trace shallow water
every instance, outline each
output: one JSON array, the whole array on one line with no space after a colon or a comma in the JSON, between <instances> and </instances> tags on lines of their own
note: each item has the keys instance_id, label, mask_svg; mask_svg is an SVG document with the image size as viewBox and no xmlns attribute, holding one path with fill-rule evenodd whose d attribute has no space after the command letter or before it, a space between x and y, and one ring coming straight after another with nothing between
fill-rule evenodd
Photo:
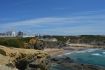
<instances>
[{"instance_id":1,"label":"shallow water","mask_svg":"<svg viewBox=\"0 0 105 70\"><path fill-rule=\"evenodd\" d=\"M67 56L71 58L77 62L77 63L90 64L97 65L105 67L105 50L99 49L87 49L89 50L75 52L70 54L69 53L64 56ZM54 64L56 65L52 65L52 69L50 70L72 70L70 69L69 69L60 65Z\"/></svg>"},{"instance_id":2,"label":"shallow water","mask_svg":"<svg viewBox=\"0 0 105 70\"><path fill-rule=\"evenodd\" d=\"M92 64L96 65L103 66L105 67L105 50L100 49L98 50L97 50L89 52L88 51L83 53L73 53L70 55L68 55L69 57L73 59L77 62L81 63Z\"/></svg>"}]
</instances>

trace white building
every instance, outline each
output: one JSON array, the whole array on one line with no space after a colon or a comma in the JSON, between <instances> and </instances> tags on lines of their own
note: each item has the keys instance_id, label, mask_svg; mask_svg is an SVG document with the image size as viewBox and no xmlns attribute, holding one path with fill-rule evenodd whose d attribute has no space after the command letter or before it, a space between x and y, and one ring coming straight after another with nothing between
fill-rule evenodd
<instances>
[{"instance_id":1,"label":"white building","mask_svg":"<svg viewBox=\"0 0 105 70\"><path fill-rule=\"evenodd\" d=\"M0 37L16 37L16 32L14 31L8 31L4 33L0 33Z\"/></svg>"},{"instance_id":2,"label":"white building","mask_svg":"<svg viewBox=\"0 0 105 70\"><path fill-rule=\"evenodd\" d=\"M16 32L14 31L13 30L11 36L14 37L16 37Z\"/></svg>"}]
</instances>

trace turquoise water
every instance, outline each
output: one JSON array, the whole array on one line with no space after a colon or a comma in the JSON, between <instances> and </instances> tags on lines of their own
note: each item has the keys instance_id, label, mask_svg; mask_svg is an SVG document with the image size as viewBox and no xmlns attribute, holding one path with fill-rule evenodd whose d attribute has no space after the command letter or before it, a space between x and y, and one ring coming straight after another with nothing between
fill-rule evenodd
<instances>
[{"instance_id":1,"label":"turquoise water","mask_svg":"<svg viewBox=\"0 0 105 70\"><path fill-rule=\"evenodd\" d=\"M90 64L97 65L105 67L105 50L103 50L99 49L101 50L97 50L89 51L90 50L83 52L77 52L70 55L66 55L68 56L77 62L80 63Z\"/></svg>"},{"instance_id":2,"label":"turquoise water","mask_svg":"<svg viewBox=\"0 0 105 70\"><path fill-rule=\"evenodd\" d=\"M77 62L77 63L90 64L97 65L105 67L105 50L99 49L87 49L89 50L75 52L74 53L65 55L66 56L70 57L71 58ZM56 65L53 65L51 70L72 70L67 68L66 68L62 66L58 65L54 64Z\"/></svg>"}]
</instances>

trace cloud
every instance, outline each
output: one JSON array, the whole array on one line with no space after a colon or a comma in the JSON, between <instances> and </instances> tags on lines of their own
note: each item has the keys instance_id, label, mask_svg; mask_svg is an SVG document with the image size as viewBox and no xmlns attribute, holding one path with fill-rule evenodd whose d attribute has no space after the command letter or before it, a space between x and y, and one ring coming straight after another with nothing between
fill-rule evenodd
<instances>
[{"instance_id":1,"label":"cloud","mask_svg":"<svg viewBox=\"0 0 105 70\"><path fill-rule=\"evenodd\" d=\"M24 20L14 22L4 23L6 24L1 24L0 28L3 29L10 27L13 28L11 27L16 27L17 30L21 29L20 30L35 32L37 33L41 33L45 34L43 33L54 34L103 34L105 29L104 27L105 25L105 13L101 13L94 11L94 13L90 15L84 15L64 17L49 17L39 18ZM88 13L90 13L89 11Z\"/></svg>"},{"instance_id":2,"label":"cloud","mask_svg":"<svg viewBox=\"0 0 105 70\"><path fill-rule=\"evenodd\" d=\"M50 24L54 24L55 25L60 24L60 25L64 24L68 24L69 22L69 24L74 23L79 24L77 23L84 22L89 22L87 21L91 22L95 22L99 21L97 22L105 21L105 15L97 15L93 16L83 16L69 17L49 17L34 19L26 20L20 21L9 23L7 23L7 25L14 26L27 25L37 25Z\"/></svg>"},{"instance_id":3,"label":"cloud","mask_svg":"<svg viewBox=\"0 0 105 70\"><path fill-rule=\"evenodd\" d=\"M27 20L19 21L6 24L8 26L26 26L24 25L33 26L39 26L52 25L56 25L54 26L59 25L61 26L62 25L75 24L76 25L83 24L87 25L84 23L92 23L90 24L95 23L97 24L99 22L103 23L105 20L105 15L101 15L95 16L97 15L93 16L84 16L70 17L62 17L64 18L58 17L52 17L42 18Z\"/></svg>"}]
</instances>

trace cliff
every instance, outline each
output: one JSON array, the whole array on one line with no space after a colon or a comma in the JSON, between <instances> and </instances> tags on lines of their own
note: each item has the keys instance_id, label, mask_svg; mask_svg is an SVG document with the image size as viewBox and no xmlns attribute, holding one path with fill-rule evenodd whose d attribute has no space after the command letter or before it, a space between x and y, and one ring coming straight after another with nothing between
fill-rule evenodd
<instances>
[{"instance_id":1,"label":"cliff","mask_svg":"<svg viewBox=\"0 0 105 70\"><path fill-rule=\"evenodd\" d=\"M2 65L0 68L0 70L6 70L7 67L7 69L8 70L8 68L11 68L9 70L29 70L33 69L38 70L49 70L50 64L50 59L49 61L50 58L48 54L46 52L32 49L28 49L14 48L8 48L4 46L0 46L0 65Z\"/></svg>"}]
</instances>

